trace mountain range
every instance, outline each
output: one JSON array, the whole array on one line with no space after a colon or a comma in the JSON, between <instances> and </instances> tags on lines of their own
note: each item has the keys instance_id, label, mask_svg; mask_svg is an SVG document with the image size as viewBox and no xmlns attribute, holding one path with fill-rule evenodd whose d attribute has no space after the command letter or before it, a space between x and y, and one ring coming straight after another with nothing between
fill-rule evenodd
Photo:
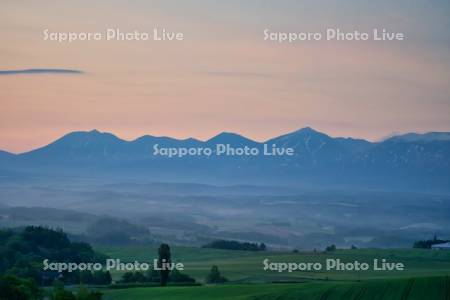
<instances>
[{"instance_id":1,"label":"mountain range","mask_svg":"<svg viewBox=\"0 0 450 300\"><path fill-rule=\"evenodd\" d=\"M332 137L308 127L296 131L270 139L261 143L234 133L223 132L208 140L204 141L191 138L182 140L168 137L159 137L146 135L132 141L125 141L112 134L95 130L72 132L45 146L28 152L17 154L0 151L0 180L7 178L9 174L44 174L48 176L70 175L108 178L113 177L118 179L181 182L196 182L220 184L290 185L321 188L342 187L434 191L450 191L450 132L432 132L423 134L411 133L395 136L379 142L371 142L361 139ZM201 156L168 157L153 154L155 143L160 147L177 148L215 148L217 144L228 144L233 147L253 147L262 151L264 144L294 149L294 156L219 156L215 155Z\"/></svg>"}]
</instances>

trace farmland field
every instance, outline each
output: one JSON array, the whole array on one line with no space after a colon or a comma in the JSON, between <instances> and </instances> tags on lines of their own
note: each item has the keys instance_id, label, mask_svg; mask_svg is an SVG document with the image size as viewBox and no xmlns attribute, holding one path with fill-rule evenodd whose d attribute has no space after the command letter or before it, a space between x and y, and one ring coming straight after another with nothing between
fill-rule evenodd
<instances>
[{"instance_id":1,"label":"farmland field","mask_svg":"<svg viewBox=\"0 0 450 300\"><path fill-rule=\"evenodd\" d=\"M450 252L418 249L368 249L338 250L332 253L312 252L302 252L298 253L269 251L265 252L235 251L186 247L172 247L172 256L175 261L184 262L185 272L202 282L213 264L219 266L221 273L231 281L227 284L219 285L206 285L195 287L143 287L105 290L105 300L139 300L150 299L154 300L203 299L251 299L255 300L324 299L330 300L337 299L380 299L384 300L397 299L437 299L450 300ZM358 271L283 272L265 271L262 262L265 258L275 262L323 262L328 258L340 259L345 262L357 260L361 262L371 262L375 258L404 263L405 271ZM134 246L132 247L101 247L97 249L107 254L112 258L118 258L124 261L135 261L146 262L156 257L156 246ZM119 280L121 273L115 272L112 277Z\"/></svg>"},{"instance_id":2,"label":"farmland field","mask_svg":"<svg viewBox=\"0 0 450 300\"><path fill-rule=\"evenodd\" d=\"M420 249L371 249L339 250L331 253L313 252L301 252L297 253L270 251L259 252L224 250L187 247L173 247L172 252L173 261L182 262L185 266L185 272L202 282L212 265L218 265L224 276L233 281L240 282L268 282L290 280L288 281L321 280L351 280L418 277L433 276L450 276L450 251L439 251ZM372 263L374 259L386 259L393 262L399 262L405 265L405 271L335 271L337 270L304 272L297 271L289 273L264 270L263 260L267 258L272 262L319 262L323 264L327 258L339 259L343 262L355 261ZM113 258L131 262L135 260L142 262L148 262L157 257L157 248L152 246L134 246L130 247L101 247L97 249ZM115 273L116 279L121 274Z\"/></svg>"},{"instance_id":3,"label":"farmland field","mask_svg":"<svg viewBox=\"0 0 450 300\"><path fill-rule=\"evenodd\" d=\"M392 300L396 299L413 300L427 299L434 300L450 300L450 277L431 277L427 278L395 279L389 280L373 280L365 282L314 282L299 284L251 284L193 287L146 288L139 288L107 291L105 299L110 300L142 300L146 299L161 300L209 299L226 300L236 299L271 300L287 300L294 299L298 300L323 299L332 300L336 299L356 300L375 299Z\"/></svg>"}]
</instances>

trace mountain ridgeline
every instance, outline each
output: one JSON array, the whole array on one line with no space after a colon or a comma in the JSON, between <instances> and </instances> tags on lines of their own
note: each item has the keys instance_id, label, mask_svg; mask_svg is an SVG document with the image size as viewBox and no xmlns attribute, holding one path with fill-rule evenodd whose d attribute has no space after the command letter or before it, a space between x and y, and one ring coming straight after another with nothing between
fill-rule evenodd
<instances>
[{"instance_id":1,"label":"mountain ridgeline","mask_svg":"<svg viewBox=\"0 0 450 300\"><path fill-rule=\"evenodd\" d=\"M182 140L166 137L144 136L132 141L125 141L109 133L103 133L96 130L85 132L72 132L46 146L26 153L16 154L0 151L0 174L5 178L12 174L30 174L92 176L151 181L188 182L197 182L217 184L256 184L293 185L301 187L343 187L435 191L450 191L450 133L436 132L421 134L412 133L392 137L380 142L370 142L361 139L345 138L334 138L308 127L261 143L233 133L222 133L206 141L202 141L191 138ZM182 157L170 157L153 154L156 143L161 148L210 148L215 150L217 144L228 144L232 147L247 147L256 148L260 151L260 155L235 156L219 155L186 155ZM294 155L268 156L262 155L264 144L281 148L293 148Z\"/></svg>"}]
</instances>

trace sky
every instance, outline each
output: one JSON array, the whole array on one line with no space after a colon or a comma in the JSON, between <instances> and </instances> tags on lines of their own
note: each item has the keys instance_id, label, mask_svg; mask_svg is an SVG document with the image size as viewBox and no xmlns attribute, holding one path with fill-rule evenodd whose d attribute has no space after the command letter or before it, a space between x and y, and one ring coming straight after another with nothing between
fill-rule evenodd
<instances>
[{"instance_id":1,"label":"sky","mask_svg":"<svg viewBox=\"0 0 450 300\"><path fill-rule=\"evenodd\" d=\"M27 151L47 144L71 131L96 129L113 133L124 139L131 140L146 134L188 138L207 139L223 131L235 132L260 141L308 126L333 136L348 136L376 140L395 134L409 132L450 131L450 3L444 0L428 1L336 1L296 1L292 0L270 1L215 1L211 0L111 1L30 1L2 0L0 13L0 149L16 153ZM339 28L344 31L370 32L375 28L405 33L405 41L305 41L293 43L280 43L264 40L264 30L288 32L322 32L328 28ZM152 32L154 28L184 33L184 41L80 41L60 43L44 39L44 30L51 32L104 32L108 28L117 28L123 32L131 31Z\"/></svg>"}]
</instances>

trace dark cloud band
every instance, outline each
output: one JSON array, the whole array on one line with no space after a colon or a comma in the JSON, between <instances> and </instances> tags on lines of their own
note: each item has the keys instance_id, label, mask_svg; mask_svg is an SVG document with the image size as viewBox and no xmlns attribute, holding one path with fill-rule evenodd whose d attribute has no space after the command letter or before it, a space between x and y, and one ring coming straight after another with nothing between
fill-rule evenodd
<instances>
[{"instance_id":1,"label":"dark cloud band","mask_svg":"<svg viewBox=\"0 0 450 300\"><path fill-rule=\"evenodd\" d=\"M0 75L11 75L30 74L71 74L75 75L84 73L83 71L71 69L53 69L41 68L39 69L31 69L11 70L0 70Z\"/></svg>"}]
</instances>

